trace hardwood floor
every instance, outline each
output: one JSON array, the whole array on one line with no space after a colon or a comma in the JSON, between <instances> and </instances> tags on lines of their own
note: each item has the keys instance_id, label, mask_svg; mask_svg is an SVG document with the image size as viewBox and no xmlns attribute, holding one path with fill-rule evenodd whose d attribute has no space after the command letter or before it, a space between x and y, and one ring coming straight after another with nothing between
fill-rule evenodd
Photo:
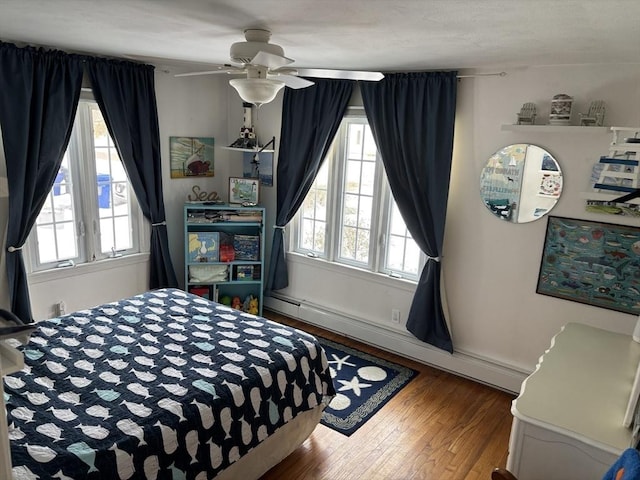
<instances>
[{"instance_id":1,"label":"hardwood floor","mask_svg":"<svg viewBox=\"0 0 640 480\"><path fill-rule=\"evenodd\" d=\"M512 417L509 409L514 396L501 391L401 357L267 310L265 317L308 331L407 366L419 371L418 375L362 427L349 437L343 435L323 425L318 425L310 437L292 454L264 475L260 480L360 480L475 479L490 480L492 468L505 466Z\"/></svg>"}]
</instances>

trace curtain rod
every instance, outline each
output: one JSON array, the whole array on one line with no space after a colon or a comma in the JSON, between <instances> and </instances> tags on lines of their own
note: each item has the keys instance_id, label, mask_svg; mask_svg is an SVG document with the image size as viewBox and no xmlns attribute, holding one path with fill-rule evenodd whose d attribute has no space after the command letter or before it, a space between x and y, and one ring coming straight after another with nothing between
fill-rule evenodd
<instances>
[{"instance_id":1,"label":"curtain rod","mask_svg":"<svg viewBox=\"0 0 640 480\"><path fill-rule=\"evenodd\" d=\"M487 76L498 76L503 77L507 75L507 73L503 71L502 72L486 73L482 73L466 75L457 75L458 80L459 79L466 78L471 78Z\"/></svg>"}]
</instances>

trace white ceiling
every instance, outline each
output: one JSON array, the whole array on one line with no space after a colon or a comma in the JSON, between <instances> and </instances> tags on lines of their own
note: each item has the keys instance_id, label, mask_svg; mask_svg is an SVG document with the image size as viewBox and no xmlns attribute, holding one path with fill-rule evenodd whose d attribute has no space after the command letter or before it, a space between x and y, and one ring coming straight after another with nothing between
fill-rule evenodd
<instances>
[{"instance_id":1,"label":"white ceiling","mask_svg":"<svg viewBox=\"0 0 640 480\"><path fill-rule=\"evenodd\" d=\"M230 43L243 40L243 29L250 27L269 28L272 32L271 42L282 46L297 67L398 71L505 68L510 66L599 63L640 63L640 0L412 0L398 1L376 0L0 0L0 41L54 47L67 51L122 57L127 56L156 57L207 63L228 63ZM172 61L157 61L156 65L172 65Z\"/></svg>"}]
</instances>

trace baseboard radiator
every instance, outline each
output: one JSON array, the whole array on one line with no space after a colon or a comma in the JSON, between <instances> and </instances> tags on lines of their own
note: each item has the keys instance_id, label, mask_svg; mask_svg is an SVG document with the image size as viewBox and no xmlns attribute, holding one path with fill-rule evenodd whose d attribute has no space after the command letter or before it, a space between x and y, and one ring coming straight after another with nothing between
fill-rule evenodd
<instances>
[{"instance_id":1,"label":"baseboard radiator","mask_svg":"<svg viewBox=\"0 0 640 480\"><path fill-rule=\"evenodd\" d=\"M382 349L454 374L513 393L519 393L522 381L528 376L527 372L517 370L490 360L459 351L450 354L418 340L410 334L397 331L355 317L331 310L307 301L293 299L283 295L273 294L264 298L264 306L271 310L374 346Z\"/></svg>"}]
</instances>

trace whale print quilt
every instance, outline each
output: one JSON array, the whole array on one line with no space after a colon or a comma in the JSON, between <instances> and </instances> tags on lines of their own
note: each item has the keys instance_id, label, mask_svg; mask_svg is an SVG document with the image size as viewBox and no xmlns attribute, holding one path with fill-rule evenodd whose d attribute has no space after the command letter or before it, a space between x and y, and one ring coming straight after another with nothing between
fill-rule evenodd
<instances>
[{"instance_id":1,"label":"whale print quilt","mask_svg":"<svg viewBox=\"0 0 640 480\"><path fill-rule=\"evenodd\" d=\"M22 347L26 368L5 378L5 395L14 478L19 479L209 479L233 463L298 414L330 401L335 394L324 350L314 337L301 331L209 301L177 289L162 289L39 323L27 344Z\"/></svg>"}]
</instances>

